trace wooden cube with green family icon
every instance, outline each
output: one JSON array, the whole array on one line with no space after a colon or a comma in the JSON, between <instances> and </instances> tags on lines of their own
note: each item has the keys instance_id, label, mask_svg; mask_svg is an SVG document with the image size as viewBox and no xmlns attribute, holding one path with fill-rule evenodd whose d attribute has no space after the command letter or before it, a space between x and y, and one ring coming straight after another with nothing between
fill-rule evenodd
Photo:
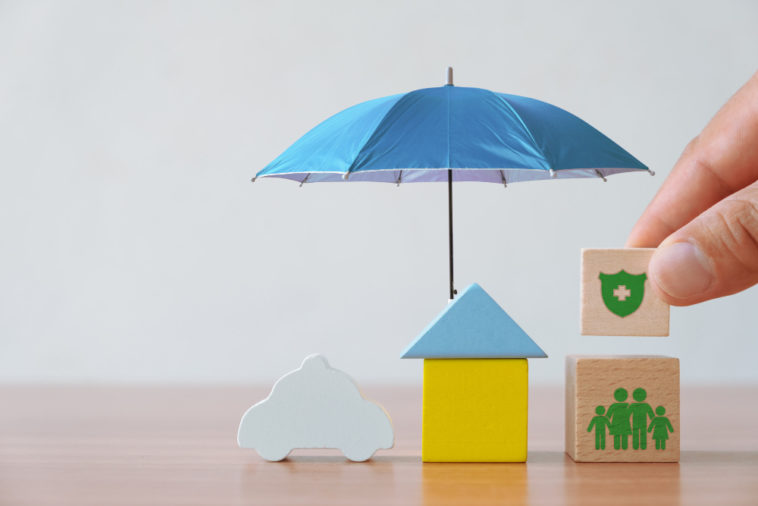
<instances>
[{"instance_id":1,"label":"wooden cube with green family icon","mask_svg":"<svg viewBox=\"0 0 758 506\"><path fill-rule=\"evenodd\" d=\"M566 451L576 462L679 462L680 450L679 359L660 356L591 356L569 355L566 360Z\"/></svg>"}]
</instances>

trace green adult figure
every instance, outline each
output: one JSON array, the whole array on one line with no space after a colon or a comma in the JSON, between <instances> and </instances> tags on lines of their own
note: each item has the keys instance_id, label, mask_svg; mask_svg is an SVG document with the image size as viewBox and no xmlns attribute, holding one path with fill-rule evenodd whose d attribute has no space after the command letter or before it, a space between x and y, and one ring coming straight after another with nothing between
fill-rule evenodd
<instances>
[{"instance_id":1,"label":"green adult figure","mask_svg":"<svg viewBox=\"0 0 758 506\"><path fill-rule=\"evenodd\" d=\"M587 432L591 432L594 425L595 429L595 449L605 449L606 439L606 431L609 426L609 422L608 418L604 416L605 410L604 406L597 406L595 411L597 416L593 417L588 427Z\"/></svg>"},{"instance_id":2,"label":"green adult figure","mask_svg":"<svg viewBox=\"0 0 758 506\"><path fill-rule=\"evenodd\" d=\"M647 440L648 416L651 421L656 417L654 411L649 404L645 402L646 396L646 391L642 388L638 388L634 390L632 395L635 402L631 404L629 408L632 415L632 444L634 449L641 449L645 450L647 446Z\"/></svg>"},{"instance_id":3,"label":"green adult figure","mask_svg":"<svg viewBox=\"0 0 758 506\"><path fill-rule=\"evenodd\" d=\"M668 418L664 416L666 412L664 406L658 406L655 411L658 416L652 420L648 429L648 432L652 431L653 432L652 436L656 443L656 449L662 450L666 450L666 441L669 437L669 431L673 433L674 431L673 427Z\"/></svg>"},{"instance_id":4,"label":"green adult figure","mask_svg":"<svg viewBox=\"0 0 758 506\"><path fill-rule=\"evenodd\" d=\"M614 449L628 449L628 438L632 432L630 422L630 414L629 403L625 402L628 397L627 389L619 388L614 391L614 397L617 402L614 403L608 408L607 415L610 421L609 433L614 436Z\"/></svg>"}]
</instances>

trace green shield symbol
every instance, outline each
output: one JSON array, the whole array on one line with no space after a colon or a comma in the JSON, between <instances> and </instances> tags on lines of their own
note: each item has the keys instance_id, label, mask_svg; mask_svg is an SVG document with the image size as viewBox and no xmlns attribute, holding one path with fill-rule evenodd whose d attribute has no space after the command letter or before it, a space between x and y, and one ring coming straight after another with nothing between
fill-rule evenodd
<instances>
[{"instance_id":1,"label":"green shield symbol","mask_svg":"<svg viewBox=\"0 0 758 506\"><path fill-rule=\"evenodd\" d=\"M635 312L639 307L644 297L644 285L647 277L646 273L633 275L622 270L615 274L610 274L600 273L599 278L601 281L601 294L606 307L613 313L620 317L625 317Z\"/></svg>"}]
</instances>

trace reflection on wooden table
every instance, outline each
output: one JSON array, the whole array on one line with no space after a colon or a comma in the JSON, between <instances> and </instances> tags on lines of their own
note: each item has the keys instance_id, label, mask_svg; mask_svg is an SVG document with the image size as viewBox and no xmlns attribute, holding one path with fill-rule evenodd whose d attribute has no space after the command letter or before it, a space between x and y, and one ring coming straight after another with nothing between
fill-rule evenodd
<instances>
[{"instance_id":1,"label":"reflection on wooden table","mask_svg":"<svg viewBox=\"0 0 758 506\"><path fill-rule=\"evenodd\" d=\"M405 388L367 388L365 394L382 402L392 416L396 431L396 448L381 451L368 463L350 463L337 451L298 451L282 463L265 462L252 451L236 448L235 429L244 410L268 392L263 388L160 387L36 387L8 386L0 388L0 505L213 504L487 504L491 503L574 504L756 504L758 489L758 407L735 399L755 399L758 389L704 388L682 389L682 455L680 464L576 464L563 453L563 392L559 389L532 388L530 393L529 458L527 464L457 464L420 462L420 390Z\"/></svg>"}]
</instances>

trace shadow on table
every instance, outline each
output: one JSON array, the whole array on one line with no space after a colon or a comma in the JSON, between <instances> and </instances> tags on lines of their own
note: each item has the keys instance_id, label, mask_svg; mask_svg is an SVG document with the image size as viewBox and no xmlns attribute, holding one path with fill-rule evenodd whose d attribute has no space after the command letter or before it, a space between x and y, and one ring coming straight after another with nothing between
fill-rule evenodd
<instances>
[{"instance_id":1,"label":"shadow on table","mask_svg":"<svg viewBox=\"0 0 758 506\"><path fill-rule=\"evenodd\" d=\"M316 501L327 503L344 501L369 504L384 504L403 498L413 500L419 496L420 458L412 456L400 456L382 455L365 462L351 462L338 452L327 454L322 450L316 455L295 454L280 462L267 462L262 459L251 460L245 465L240 476L240 496L245 501L256 501L262 504L283 504L310 503Z\"/></svg>"},{"instance_id":2,"label":"shadow on table","mask_svg":"<svg viewBox=\"0 0 758 506\"><path fill-rule=\"evenodd\" d=\"M421 463L420 457L416 456L403 455L399 456L386 455L374 456L370 460L363 462L354 462L341 455L296 455L288 457L277 464L282 465L304 463L327 463L347 465L361 465L368 466L378 464Z\"/></svg>"},{"instance_id":3,"label":"shadow on table","mask_svg":"<svg viewBox=\"0 0 758 506\"><path fill-rule=\"evenodd\" d=\"M272 463L257 459L246 461L240 475L240 494L243 499L270 502L277 498L286 503L307 502L314 499L354 498L368 504L387 504L393 502L435 504L464 504L468 505L497 503L574 504L599 504L611 499L615 506L630 504L676 504L688 500L720 503L715 494L726 494L744 489L746 484L753 483L758 467L758 451L732 452L684 451L680 463L575 463L564 452L550 452L530 452L528 463L422 463L419 455L379 455L365 463L350 462L337 452L314 455L296 454L282 462ZM716 478L723 485L715 488L713 482Z\"/></svg>"},{"instance_id":4,"label":"shadow on table","mask_svg":"<svg viewBox=\"0 0 758 506\"><path fill-rule=\"evenodd\" d=\"M661 499L676 503L680 494L680 466L676 464L633 464L627 463L577 464L562 452L530 452L528 463L427 463L422 466L422 494L424 504L469 504L512 503L561 504L565 503L588 504L597 503L598 498L614 497L614 504L634 504L655 503Z\"/></svg>"},{"instance_id":5,"label":"shadow on table","mask_svg":"<svg viewBox=\"0 0 758 506\"><path fill-rule=\"evenodd\" d=\"M614 504L678 504L681 496L680 463L577 463L563 453L563 473L562 488L565 496L580 504L592 504L599 497L614 497Z\"/></svg>"}]
</instances>

